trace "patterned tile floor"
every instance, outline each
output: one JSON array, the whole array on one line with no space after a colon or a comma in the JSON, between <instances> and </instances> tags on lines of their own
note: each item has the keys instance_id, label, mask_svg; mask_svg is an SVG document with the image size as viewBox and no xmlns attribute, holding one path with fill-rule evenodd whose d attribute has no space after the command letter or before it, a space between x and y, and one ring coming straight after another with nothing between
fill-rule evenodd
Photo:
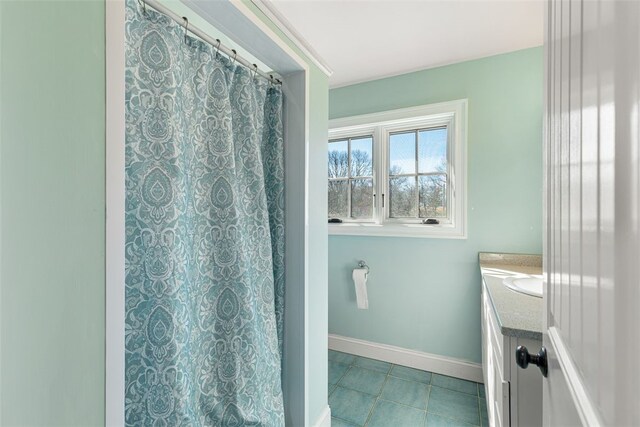
<instances>
[{"instance_id":1,"label":"patterned tile floor","mask_svg":"<svg viewBox=\"0 0 640 427\"><path fill-rule=\"evenodd\" d=\"M488 426L485 394L483 385L473 382L450 377L330 350L329 355L329 403L332 414L332 427L419 427Z\"/></svg>"}]
</instances>

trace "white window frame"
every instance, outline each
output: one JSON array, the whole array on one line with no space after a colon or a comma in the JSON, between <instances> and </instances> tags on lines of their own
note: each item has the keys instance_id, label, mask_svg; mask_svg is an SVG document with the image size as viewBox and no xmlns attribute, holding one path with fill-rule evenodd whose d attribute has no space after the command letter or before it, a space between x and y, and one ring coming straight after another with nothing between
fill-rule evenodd
<instances>
[{"instance_id":1,"label":"white window frame","mask_svg":"<svg viewBox=\"0 0 640 427\"><path fill-rule=\"evenodd\" d=\"M329 141L366 135L373 135L373 182L376 199L372 220L344 219L342 223L329 223L329 235L384 236L403 237L467 239L466 191L467 161L467 99L453 101L330 120L329 125ZM448 218L439 218L440 224L431 225L421 224L419 219L389 218L388 182L389 178L389 134L398 132L429 128L447 125L449 158L447 196ZM385 199L383 207L382 194Z\"/></svg>"},{"instance_id":2,"label":"white window frame","mask_svg":"<svg viewBox=\"0 0 640 427\"><path fill-rule=\"evenodd\" d=\"M363 137L367 137L371 136L373 141L372 146L372 171L373 191L375 195L378 184L377 173L375 166L378 156L375 146L375 140L378 138L376 126L366 126L364 127L358 127L358 133L354 133L350 131L341 132L341 130L336 130L336 132L330 132L330 138L328 143L334 142L339 140L356 139ZM367 221L366 219L354 218L340 218L345 223L352 223L356 224L361 223L372 223L375 221ZM346 179L348 183L348 194L351 195L350 171ZM375 218L376 208L374 205L374 216ZM349 150L349 158L351 158L351 153ZM347 211L351 211L350 206ZM348 203L352 203L350 199ZM350 168L350 164L347 166Z\"/></svg>"}]
</instances>

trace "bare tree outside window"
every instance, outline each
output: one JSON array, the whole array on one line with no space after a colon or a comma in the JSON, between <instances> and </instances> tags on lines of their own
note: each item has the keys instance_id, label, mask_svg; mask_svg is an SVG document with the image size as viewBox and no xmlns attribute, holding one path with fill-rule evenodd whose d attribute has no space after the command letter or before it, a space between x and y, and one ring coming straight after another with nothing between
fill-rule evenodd
<instances>
[{"instance_id":1,"label":"bare tree outside window","mask_svg":"<svg viewBox=\"0 0 640 427\"><path fill-rule=\"evenodd\" d=\"M388 212L390 218L447 218L448 188L448 127L441 127L410 130L390 134L388 144ZM353 219L373 219L373 138L369 135L330 141L328 155L328 218Z\"/></svg>"},{"instance_id":2,"label":"bare tree outside window","mask_svg":"<svg viewBox=\"0 0 640 427\"><path fill-rule=\"evenodd\" d=\"M441 174L433 174L419 177L419 218L436 218L447 217L447 182L446 165L442 165L438 168Z\"/></svg>"},{"instance_id":3,"label":"bare tree outside window","mask_svg":"<svg viewBox=\"0 0 640 427\"><path fill-rule=\"evenodd\" d=\"M389 144L389 185L390 199L389 216L393 218L447 218L447 127L437 128L407 131L391 134Z\"/></svg>"},{"instance_id":4,"label":"bare tree outside window","mask_svg":"<svg viewBox=\"0 0 640 427\"><path fill-rule=\"evenodd\" d=\"M333 218L342 218L367 219L373 217L373 139L369 136L329 142L328 167L328 217Z\"/></svg>"}]
</instances>

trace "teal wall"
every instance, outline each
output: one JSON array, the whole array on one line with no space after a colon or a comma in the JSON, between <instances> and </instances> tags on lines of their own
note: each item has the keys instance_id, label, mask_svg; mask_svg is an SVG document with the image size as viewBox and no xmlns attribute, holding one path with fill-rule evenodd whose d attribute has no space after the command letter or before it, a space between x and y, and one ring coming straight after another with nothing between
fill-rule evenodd
<instances>
[{"instance_id":1,"label":"teal wall","mask_svg":"<svg viewBox=\"0 0 640 427\"><path fill-rule=\"evenodd\" d=\"M477 256L479 251L542 253L542 130L543 48L533 48L331 90L329 98L330 119L465 98L468 98L468 238L464 240L376 237L329 236L329 333L336 334L476 362L481 362L480 305L480 278ZM371 269L368 285L369 295L369 311L356 309L351 271L359 259L366 260Z\"/></svg>"},{"instance_id":2,"label":"teal wall","mask_svg":"<svg viewBox=\"0 0 640 427\"><path fill-rule=\"evenodd\" d=\"M105 133L105 53L104 2L98 1L4 1L0 2L0 231L0 425L94 426L104 424L104 333Z\"/></svg>"}]
</instances>

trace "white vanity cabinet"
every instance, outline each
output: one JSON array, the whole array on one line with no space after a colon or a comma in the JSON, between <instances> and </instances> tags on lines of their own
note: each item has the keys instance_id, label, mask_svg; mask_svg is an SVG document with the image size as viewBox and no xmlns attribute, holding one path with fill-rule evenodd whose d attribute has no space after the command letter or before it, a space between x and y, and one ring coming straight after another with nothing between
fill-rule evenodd
<instances>
[{"instance_id":1,"label":"white vanity cabinet","mask_svg":"<svg viewBox=\"0 0 640 427\"><path fill-rule=\"evenodd\" d=\"M542 426L542 375L536 366L531 366L527 369L521 369L516 365L515 356L516 348L520 345L526 346L530 352L537 352L542 344L540 340L518 337L518 331L509 331L509 335L503 334L485 282L483 279L482 293L481 320L482 330L482 353L483 371L489 422L491 426L499 427L506 426Z\"/></svg>"}]
</instances>

